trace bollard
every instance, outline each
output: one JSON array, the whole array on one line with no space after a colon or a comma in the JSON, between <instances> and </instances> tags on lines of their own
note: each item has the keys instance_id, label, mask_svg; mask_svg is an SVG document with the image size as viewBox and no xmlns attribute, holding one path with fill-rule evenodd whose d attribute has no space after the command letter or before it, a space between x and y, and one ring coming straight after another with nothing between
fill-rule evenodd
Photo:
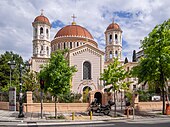
<instances>
[{"instance_id":1,"label":"bollard","mask_svg":"<svg viewBox=\"0 0 170 127\"><path fill-rule=\"evenodd\" d=\"M92 120L92 111L90 111L90 120Z\"/></svg>"},{"instance_id":2,"label":"bollard","mask_svg":"<svg viewBox=\"0 0 170 127\"><path fill-rule=\"evenodd\" d=\"M135 111L134 107L132 107L133 111L133 121L135 118Z\"/></svg>"},{"instance_id":3,"label":"bollard","mask_svg":"<svg viewBox=\"0 0 170 127\"><path fill-rule=\"evenodd\" d=\"M76 119L75 118L75 112L72 112L72 120Z\"/></svg>"},{"instance_id":4,"label":"bollard","mask_svg":"<svg viewBox=\"0 0 170 127\"><path fill-rule=\"evenodd\" d=\"M127 118L129 118L129 106L127 109Z\"/></svg>"}]
</instances>

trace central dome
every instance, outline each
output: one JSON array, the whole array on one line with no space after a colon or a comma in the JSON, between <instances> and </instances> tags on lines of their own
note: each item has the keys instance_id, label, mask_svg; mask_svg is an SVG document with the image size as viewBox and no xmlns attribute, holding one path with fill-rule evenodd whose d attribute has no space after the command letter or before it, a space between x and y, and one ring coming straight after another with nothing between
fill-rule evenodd
<instances>
[{"instance_id":1,"label":"central dome","mask_svg":"<svg viewBox=\"0 0 170 127\"><path fill-rule=\"evenodd\" d=\"M93 37L87 29L81 26L72 24L73 25L68 25L59 30L55 36L55 38L58 37L81 37L88 38L93 40Z\"/></svg>"}]
</instances>

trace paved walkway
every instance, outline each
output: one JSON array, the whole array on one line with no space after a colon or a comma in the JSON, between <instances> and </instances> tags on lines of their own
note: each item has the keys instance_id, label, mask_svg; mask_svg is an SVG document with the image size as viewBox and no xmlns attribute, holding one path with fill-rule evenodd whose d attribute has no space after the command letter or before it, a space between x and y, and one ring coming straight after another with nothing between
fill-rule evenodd
<instances>
[{"instance_id":1,"label":"paved walkway","mask_svg":"<svg viewBox=\"0 0 170 127\"><path fill-rule=\"evenodd\" d=\"M10 111L0 110L0 121L3 122L16 122L20 121L26 122L33 121L46 122L44 121L48 122L65 121L72 121L72 114L64 113L63 115L67 118L65 119L50 119L50 117L54 116L54 113L49 112L45 112L43 115L43 119L41 119L41 117L40 113L26 113L24 118L18 118L19 111ZM134 117L131 115L128 119L127 116L121 113L122 112L117 112L118 116L121 116L115 118L114 116L114 112L112 111L109 116L101 114L97 114L97 113L92 116L92 120L98 120L96 121L102 120L106 121L107 120L133 120L133 117L135 119L139 119L156 118L169 118L170 120L170 116L164 115L154 114L154 112L151 113L147 115L135 115ZM75 116L74 121L90 121L90 116L87 115L87 113L75 113ZM58 115L61 115L59 112Z\"/></svg>"}]
</instances>

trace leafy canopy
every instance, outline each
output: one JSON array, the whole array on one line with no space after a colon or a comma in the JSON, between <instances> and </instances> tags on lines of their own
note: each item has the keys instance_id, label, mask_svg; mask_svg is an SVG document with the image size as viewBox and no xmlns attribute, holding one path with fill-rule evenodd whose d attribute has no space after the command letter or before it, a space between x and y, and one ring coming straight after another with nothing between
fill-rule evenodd
<instances>
[{"instance_id":1,"label":"leafy canopy","mask_svg":"<svg viewBox=\"0 0 170 127\"><path fill-rule=\"evenodd\" d=\"M142 43L142 47L144 52L145 57L140 60L139 65L133 68L133 75L136 75L138 78L140 83L144 81L146 81L151 84L154 85L154 84L159 86L161 88L165 87L165 83L170 76L170 20L169 20L167 21L166 21L162 24L156 26L149 35L148 37L145 37Z\"/></svg>"},{"instance_id":2,"label":"leafy canopy","mask_svg":"<svg viewBox=\"0 0 170 127\"><path fill-rule=\"evenodd\" d=\"M112 84L114 90L116 90L120 89L121 84L122 84L122 88L126 88L126 86L124 82L122 81L128 76L128 72L124 70L123 66L121 66L121 65L117 58L114 58L114 62L110 64L109 64L107 69L104 69L104 73L102 75L101 73L101 78L99 78L105 82L105 85L110 85Z\"/></svg>"},{"instance_id":3,"label":"leafy canopy","mask_svg":"<svg viewBox=\"0 0 170 127\"><path fill-rule=\"evenodd\" d=\"M8 64L9 61L15 61L16 66L15 67L12 71L11 69L11 86L13 86L18 87L19 90L19 66L20 63L23 64L23 60L22 57L17 54L14 54L11 50L11 52L6 51L5 53L0 55L0 87L1 91L7 92L9 90L10 84L10 66Z\"/></svg>"},{"instance_id":4,"label":"leafy canopy","mask_svg":"<svg viewBox=\"0 0 170 127\"><path fill-rule=\"evenodd\" d=\"M73 66L70 67L69 64L68 60L66 58L68 52L67 50L61 51L62 50L57 50L51 54L51 57L48 64L46 64L40 72L40 78L44 80L45 81L44 88L45 91L49 91L53 96L57 97L59 95L66 93L68 93L70 89L70 81L72 77L74 72L76 72L76 68Z\"/></svg>"},{"instance_id":5,"label":"leafy canopy","mask_svg":"<svg viewBox=\"0 0 170 127\"><path fill-rule=\"evenodd\" d=\"M164 115L165 111L165 92L167 81L170 77L170 19L161 24L156 26L149 35L148 37L145 37L142 43L142 47L144 52L145 57L141 59L141 60L138 66L136 66L133 70L133 74L137 76L139 80L139 84L141 82L147 82L152 85L156 88L160 88L161 92L162 92L163 102L163 108L162 112Z\"/></svg>"}]
</instances>

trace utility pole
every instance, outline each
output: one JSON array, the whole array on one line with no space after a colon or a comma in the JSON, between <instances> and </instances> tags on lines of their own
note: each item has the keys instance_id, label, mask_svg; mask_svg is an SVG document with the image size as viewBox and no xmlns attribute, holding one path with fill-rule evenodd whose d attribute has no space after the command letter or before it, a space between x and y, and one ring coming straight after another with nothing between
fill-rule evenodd
<instances>
[{"instance_id":1,"label":"utility pole","mask_svg":"<svg viewBox=\"0 0 170 127\"><path fill-rule=\"evenodd\" d=\"M43 119L43 94L44 84L44 80L42 79L40 79L40 83L41 91L41 119Z\"/></svg>"}]
</instances>

